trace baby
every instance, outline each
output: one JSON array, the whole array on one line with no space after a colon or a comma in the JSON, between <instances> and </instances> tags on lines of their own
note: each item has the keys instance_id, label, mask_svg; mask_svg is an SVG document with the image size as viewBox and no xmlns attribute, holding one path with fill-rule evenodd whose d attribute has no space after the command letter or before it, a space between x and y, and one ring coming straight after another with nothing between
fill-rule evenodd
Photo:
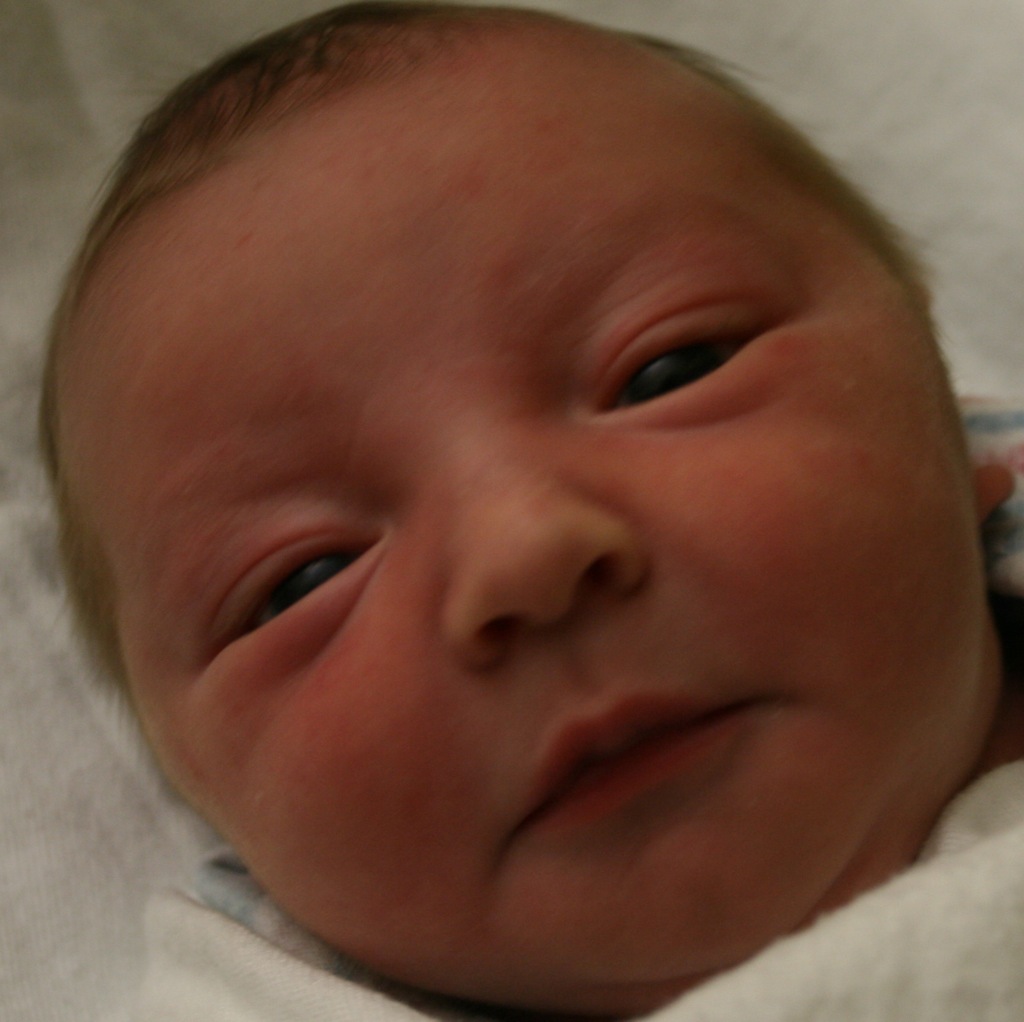
<instances>
[{"instance_id":1,"label":"baby","mask_svg":"<svg viewBox=\"0 0 1024 1022\"><path fill-rule=\"evenodd\" d=\"M441 5L359 3L328 12L252 44L182 86L140 128L87 239L56 317L43 419L73 598L90 640L125 686L167 776L233 846L270 897L311 933L385 977L455 998L556 1014L622 1017L651 1010L891 877L914 861L941 811L976 776L1024 755L1022 692L1006 682L986 594L977 530L1012 485L1005 468L970 469L919 270L891 230L795 131L695 54L530 12Z\"/></svg>"}]
</instances>

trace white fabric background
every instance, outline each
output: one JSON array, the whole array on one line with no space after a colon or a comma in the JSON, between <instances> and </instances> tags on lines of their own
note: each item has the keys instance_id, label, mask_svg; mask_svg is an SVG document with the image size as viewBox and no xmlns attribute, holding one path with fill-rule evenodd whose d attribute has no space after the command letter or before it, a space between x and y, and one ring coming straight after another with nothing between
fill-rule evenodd
<instances>
[{"instance_id":1,"label":"white fabric background","mask_svg":"<svg viewBox=\"0 0 1024 1022\"><path fill-rule=\"evenodd\" d=\"M35 459L34 420L42 332L61 270L106 168L139 115L170 85L225 46L321 6L305 0L0 0L0 722L0 1018L14 1022L120 1019L141 966L141 908L148 889L184 880L208 835L162 786L124 712L97 683L70 638L54 563L51 524ZM709 49L747 70L752 83L802 125L918 240L934 270L939 320L959 385L968 392L1009 395L1020 394L1024 303L1024 0L537 0L536 6L668 36Z\"/></svg>"}]
</instances>

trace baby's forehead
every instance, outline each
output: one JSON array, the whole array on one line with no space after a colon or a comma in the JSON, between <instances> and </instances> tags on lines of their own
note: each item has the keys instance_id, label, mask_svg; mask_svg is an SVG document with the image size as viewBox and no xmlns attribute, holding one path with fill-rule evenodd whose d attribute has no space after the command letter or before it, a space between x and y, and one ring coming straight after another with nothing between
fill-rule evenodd
<instances>
[{"instance_id":1,"label":"baby's forehead","mask_svg":"<svg viewBox=\"0 0 1024 1022\"><path fill-rule=\"evenodd\" d=\"M124 248L123 237L145 236L150 206L164 206L240 161L253 160L280 167L310 166L333 157L362 157L362 170L346 176L343 167L336 175L338 184L356 193L386 174L395 193L415 190L425 170L447 162L455 169L455 149L475 138L478 153L503 146L510 185L516 173L524 177L548 174L554 167L537 162L535 149L528 159L518 160L513 138L539 133L563 144L550 146L548 160L556 164L585 150L600 174L602 154L587 142L598 134L635 133L636 124L649 124L648 136L638 143L671 161L678 154L660 143L682 124L700 128L704 136L698 147L712 153L737 136L753 139L754 112L718 83L649 47L612 33L553 19L519 18L490 25L415 56L397 59L394 70L356 75L353 81L269 104L248 130L221 143L215 142L186 174L172 168L169 179L182 178L164 194L136 204L126 217L128 229L111 236L100 250L102 260ZM465 176L451 185L465 204L490 202ZM202 132L202 102L176 129L185 134ZM348 153L327 149L330 135L344 131Z\"/></svg>"},{"instance_id":2,"label":"baby's forehead","mask_svg":"<svg viewBox=\"0 0 1024 1022\"><path fill-rule=\"evenodd\" d=\"M623 39L574 25L526 33L490 33L471 49L462 47L385 81L371 81L294 110L280 120L268 114L265 125L227 148L204 171L139 212L103 254L102 262L134 261L140 248L170 248L182 217L192 217L199 227L209 228L222 218L226 231L232 221L194 199L216 189L217 179L244 162L260 166L260 188L278 187L286 179L325 183L356 196L382 186L392 190L397 211L441 168L451 168L447 194L439 196L453 206L481 206L495 199L474 175L495 151L503 151L503 160L487 172L502 174L512 190L516 181L556 175L571 161L579 167L585 154L595 179L608 174L607 143L630 134L649 166L661 155L667 165L687 156L697 165L712 160L734 140L752 141L751 115L735 98L691 71ZM673 145L668 139L678 129L681 137L700 135L698 145ZM117 285L118 272L106 272L98 291ZM545 143L546 153L516 143L539 138ZM559 201L570 206L578 196L564 192ZM769 167L764 162L756 168L763 175Z\"/></svg>"},{"instance_id":3,"label":"baby's forehead","mask_svg":"<svg viewBox=\"0 0 1024 1022\"><path fill-rule=\"evenodd\" d=\"M732 205L760 204L771 177L778 192L790 187L759 151L744 106L713 83L636 44L576 26L489 34L472 47L459 47L393 78L338 93L244 138L219 165L142 211L106 255L84 307L94 306L105 329L115 323L134 346L177 315L181 306L224 308L224 288L239 287L232 300L241 311L266 297L244 291L245 277L233 272L259 244L263 259L278 264L281 288L337 290L340 282L320 278L323 260L315 257L344 237L346 247L360 255L364 275L349 293L400 288L382 268L399 255L416 264L435 289L424 301L433 310L452 300L453 282L483 287L444 269L458 264L458 240L465 235L479 253L495 253L487 286L496 287L527 262L542 285L554 290L567 275L559 262L581 258L591 240L612 263L633 242L628 231L607 230L623 206L623 219L658 218L676 199L689 206L678 219L696 220L724 195ZM301 266L287 245L305 231ZM665 230L681 226L666 218Z\"/></svg>"},{"instance_id":4,"label":"baby's forehead","mask_svg":"<svg viewBox=\"0 0 1024 1022\"><path fill-rule=\"evenodd\" d=\"M529 127L573 138L576 116L604 110L608 129L632 127L637 119L663 123L667 117L698 122L716 135L712 145L733 134L749 135L759 116L755 106L680 49L678 59L632 38L578 23L526 18L489 26L413 57L399 57L392 70L385 53L374 58L384 66L322 89L310 87L309 95L284 93L253 118L253 129L211 151L210 171L233 159L288 148L296 137L291 129L306 127L326 134L336 122L356 123L352 141L365 153L386 149L389 135L422 135L430 141L437 161L450 155L443 142L452 135L466 135L469 124L492 141ZM202 130L202 106L194 115L197 132ZM369 97L373 105L368 115L363 104Z\"/></svg>"}]
</instances>

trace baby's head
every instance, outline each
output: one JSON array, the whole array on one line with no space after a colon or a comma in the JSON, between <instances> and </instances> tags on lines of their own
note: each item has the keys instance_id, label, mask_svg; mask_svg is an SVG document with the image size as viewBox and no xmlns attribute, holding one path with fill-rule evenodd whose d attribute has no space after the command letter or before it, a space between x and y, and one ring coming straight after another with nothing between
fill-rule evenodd
<instances>
[{"instance_id":1,"label":"baby's head","mask_svg":"<svg viewBox=\"0 0 1024 1022\"><path fill-rule=\"evenodd\" d=\"M789 129L706 67L647 44L539 15L359 4L261 44L262 63L237 58L183 91L145 126L74 274L57 321L45 415L74 591L85 623L126 686L169 777L229 839L280 905L324 939L391 978L458 997L553 1011L622 1014L650 1008L877 883L912 860L940 809L987 755L1001 680L975 534L1005 482L997 472L971 477L918 273L884 223Z\"/></svg>"}]
</instances>

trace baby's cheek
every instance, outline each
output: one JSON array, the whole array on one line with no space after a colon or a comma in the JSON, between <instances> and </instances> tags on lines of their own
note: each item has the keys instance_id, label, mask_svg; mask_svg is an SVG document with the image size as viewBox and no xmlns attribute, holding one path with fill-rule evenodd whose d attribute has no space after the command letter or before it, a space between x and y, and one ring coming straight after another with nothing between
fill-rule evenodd
<instances>
[{"instance_id":1,"label":"baby's cheek","mask_svg":"<svg viewBox=\"0 0 1024 1022\"><path fill-rule=\"evenodd\" d=\"M391 939L380 920L400 920L416 946L431 946L436 928L456 911L482 868L476 804L460 792L461 766L446 758L446 748L438 733L427 743L423 724L402 713L385 728L380 719L339 718L330 704L315 700L297 710L262 739L246 790L233 793L244 802L225 808L236 831L231 836L257 876L287 911L333 944L370 963L389 968L378 942Z\"/></svg>"}]
</instances>

